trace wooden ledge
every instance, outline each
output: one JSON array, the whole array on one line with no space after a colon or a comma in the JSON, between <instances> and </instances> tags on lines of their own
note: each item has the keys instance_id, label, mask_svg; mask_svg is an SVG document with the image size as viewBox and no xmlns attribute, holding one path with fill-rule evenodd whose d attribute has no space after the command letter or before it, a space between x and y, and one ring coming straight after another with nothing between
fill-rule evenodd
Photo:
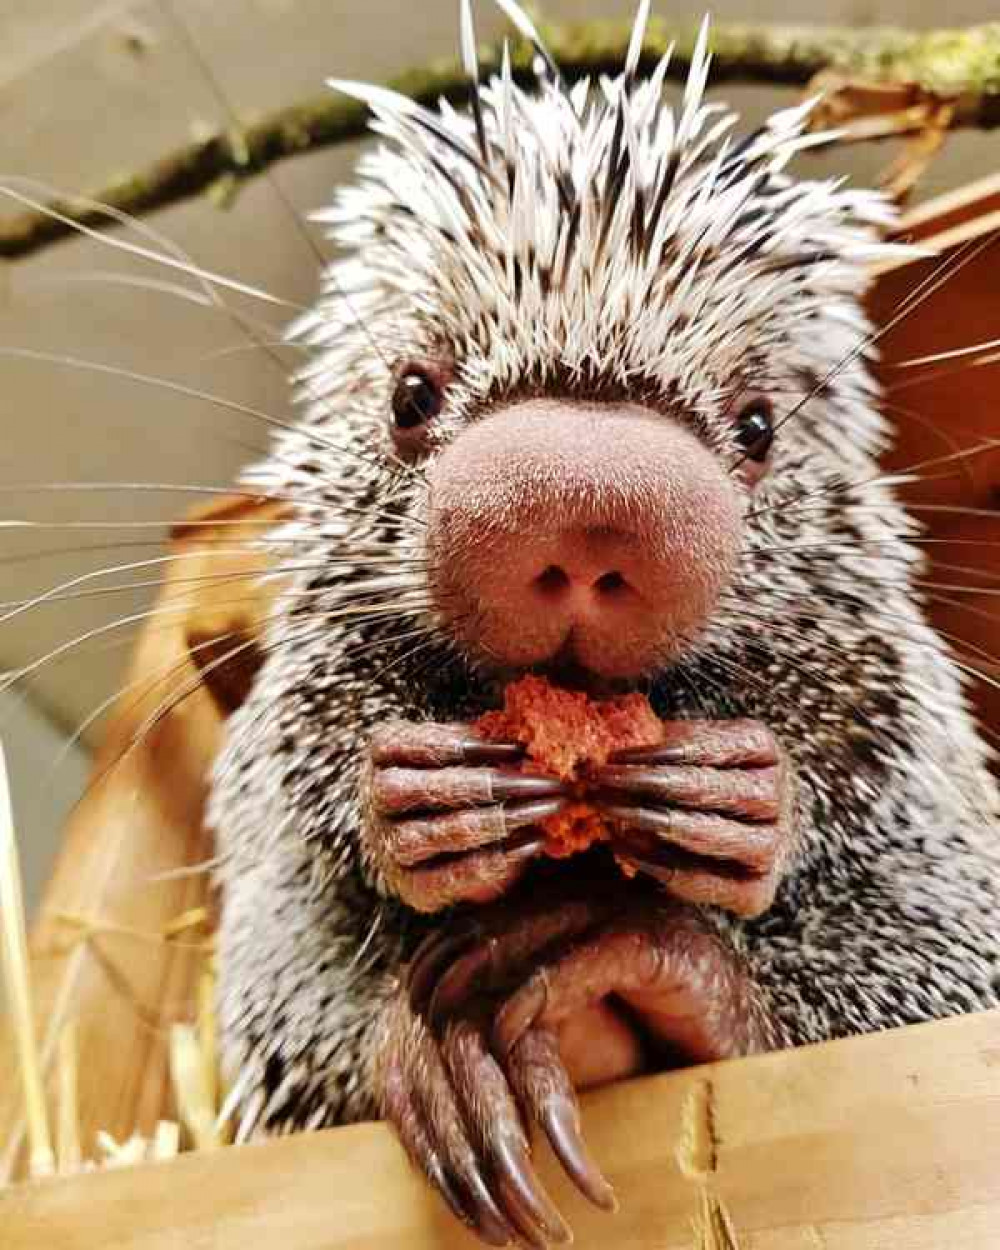
<instances>
[{"instance_id":1,"label":"wooden ledge","mask_svg":"<svg viewBox=\"0 0 1000 1250\"><path fill-rule=\"evenodd\" d=\"M592 1210L563 1181L549 1156L542 1160L542 1174L575 1230L578 1250L693 1250L691 1220L698 1206L700 1182L683 1175L676 1155L684 1124L710 1133L716 1165L706 1181L727 1206L743 1250L991 1250L1000 1245L1000 1011L640 1080L592 1093L584 1102L588 1138L620 1194L621 1212L611 1217ZM383 1125L367 1124L93 1175L17 1186L0 1194L0 1243L9 1250L180 1250L199 1246L216 1250L411 1250L475 1246L411 1172L400 1149Z\"/></svg>"}]
</instances>

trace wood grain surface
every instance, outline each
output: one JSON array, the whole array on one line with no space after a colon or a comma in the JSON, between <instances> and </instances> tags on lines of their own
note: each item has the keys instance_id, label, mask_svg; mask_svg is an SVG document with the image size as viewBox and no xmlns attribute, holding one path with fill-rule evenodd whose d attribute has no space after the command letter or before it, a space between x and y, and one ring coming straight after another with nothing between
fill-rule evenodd
<instances>
[{"instance_id":1,"label":"wood grain surface","mask_svg":"<svg viewBox=\"0 0 1000 1250\"><path fill-rule=\"evenodd\" d=\"M575 1231L577 1250L694 1250L691 1227L703 1181L686 1177L678 1165L678 1147L691 1107L708 1106L715 1165L704 1181L724 1200L742 1250L995 1250L1000 1243L1000 1012L986 1014L643 1079L599 1091L584 1098L584 1127L598 1159L617 1189L622 1209L612 1217L588 1207L569 1187L546 1152L540 1171ZM387 1127L370 1123L90 1176L20 1185L0 1195L0 1243L8 1250L285 1250L455 1250L476 1245L414 1174Z\"/></svg>"}]
</instances>

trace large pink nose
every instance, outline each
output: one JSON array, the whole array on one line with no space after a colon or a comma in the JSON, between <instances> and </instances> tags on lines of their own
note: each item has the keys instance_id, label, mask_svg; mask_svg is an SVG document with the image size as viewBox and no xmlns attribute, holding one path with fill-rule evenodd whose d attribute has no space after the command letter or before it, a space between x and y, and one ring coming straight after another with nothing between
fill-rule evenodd
<instances>
[{"instance_id":1,"label":"large pink nose","mask_svg":"<svg viewBox=\"0 0 1000 1250\"><path fill-rule=\"evenodd\" d=\"M465 429L431 469L428 542L432 585L438 609L459 642L502 665L526 666L561 657L607 677L637 676L669 661L701 630L735 564L739 541L739 497L720 460L685 428L667 416L633 405L575 404L567 401L530 400L499 411Z\"/></svg>"}]
</instances>

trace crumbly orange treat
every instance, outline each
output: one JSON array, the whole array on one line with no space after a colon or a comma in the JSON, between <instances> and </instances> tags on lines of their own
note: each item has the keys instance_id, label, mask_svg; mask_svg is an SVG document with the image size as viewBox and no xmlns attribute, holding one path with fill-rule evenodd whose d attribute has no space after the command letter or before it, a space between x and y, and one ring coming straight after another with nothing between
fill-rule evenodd
<instances>
[{"instance_id":1,"label":"crumbly orange treat","mask_svg":"<svg viewBox=\"0 0 1000 1250\"><path fill-rule=\"evenodd\" d=\"M587 772L603 765L615 751L656 745L662 738L662 724L643 695L635 693L608 700L594 700L582 692L563 689L538 676L528 675L509 685L504 692L504 709L486 714L477 721L477 727L484 737L496 741L517 741L525 746L529 763L537 769L580 784L580 796L585 792ZM611 836L610 826L602 814L581 797L541 824L548 838L547 854L557 857L569 856Z\"/></svg>"}]
</instances>

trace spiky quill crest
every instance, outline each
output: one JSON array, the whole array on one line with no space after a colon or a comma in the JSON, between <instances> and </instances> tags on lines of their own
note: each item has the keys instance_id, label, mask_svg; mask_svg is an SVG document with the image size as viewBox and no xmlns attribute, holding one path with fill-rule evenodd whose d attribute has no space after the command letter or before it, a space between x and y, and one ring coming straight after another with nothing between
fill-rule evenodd
<instances>
[{"instance_id":1,"label":"spiky quill crest","mask_svg":"<svg viewBox=\"0 0 1000 1250\"><path fill-rule=\"evenodd\" d=\"M245 480L297 505L274 550L288 587L270 625L267 662L246 705L231 720L209 811L220 837L222 1030L243 1099L243 1133L339 1121L377 1111L373 1064L399 967L413 941L413 919L384 895L361 851L357 778L369 732L390 716L455 718L482 710L483 688L439 628L427 590L421 530L425 478L388 455L387 416L395 369L405 360L445 352L455 368L436 436L443 444L490 406L524 390L625 391L663 405L728 454L727 403L746 386L770 391L782 420L772 471L748 507L742 565L690 661L650 685L661 710L683 715L759 717L776 731L796 763L804 795L800 852L770 912L752 924L715 916L720 932L743 955L785 1042L812 1041L996 1004L1000 875L995 832L997 802L953 659L921 614L912 526L874 460L887 434L863 360L870 339L858 302L891 212L882 198L831 182L792 182L784 169L815 137L805 133L808 105L777 114L761 129L737 141L734 115L706 101L708 27L702 27L679 110L662 101L666 59L645 82L635 75L648 6L643 0L626 66L618 78L567 89L541 49L531 91L514 84L507 56L497 77L476 87L469 114L427 110L379 88L339 83L370 105L385 145L362 158L359 183L320 216L348 254L327 270L316 306L294 329L315 358L298 376L301 418ZM477 77L470 11L464 2L462 48L471 77ZM501 3L525 36L538 38L512 0Z\"/></svg>"},{"instance_id":2,"label":"spiky quill crest","mask_svg":"<svg viewBox=\"0 0 1000 1250\"><path fill-rule=\"evenodd\" d=\"M635 76L648 6L643 3L622 76L567 88L541 55L538 80L528 92L514 83L506 49L499 76L479 84L468 4L463 4L464 54L474 85L470 113L458 113L443 101L437 114L382 88L337 81L331 84L370 105L375 131L392 142L361 160L359 185L340 192L336 207L316 215L356 257L332 268L318 306L295 327L302 342L331 352L303 375L304 390L321 405L340 387L344 360L364 323L373 335L388 323L390 356L394 315L422 323L416 330L446 344L463 366L456 407L560 375L568 380L617 382L624 387L653 386L708 417L745 377L762 386L772 380L774 350L793 348L804 362L828 362L829 351L815 352L817 321L847 349L863 330L855 301L867 265L887 251L874 232L892 218L884 199L830 182L794 183L782 172L796 155L824 138L804 131L812 101L775 115L757 132L735 140L736 115L704 98L710 62L707 20L698 36L681 105L675 112L662 98L669 51L645 82ZM873 431L859 430L867 445Z\"/></svg>"}]
</instances>

